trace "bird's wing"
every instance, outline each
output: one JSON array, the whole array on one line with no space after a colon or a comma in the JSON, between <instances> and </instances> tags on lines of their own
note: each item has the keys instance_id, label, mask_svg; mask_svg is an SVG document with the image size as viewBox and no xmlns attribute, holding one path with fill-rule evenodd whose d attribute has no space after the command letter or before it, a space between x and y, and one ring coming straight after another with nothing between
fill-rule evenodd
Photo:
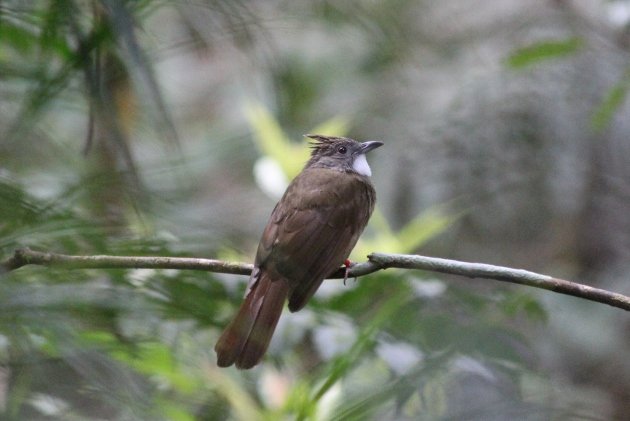
<instances>
[{"instance_id":1,"label":"bird's wing","mask_svg":"<svg viewBox=\"0 0 630 421\"><path fill-rule=\"evenodd\" d=\"M319 286L324 278L340 267L349 254L368 221L374 205L374 190L361 176L321 168L304 170L291 184L274 210L265 229L259 246L255 265L262 270L273 270L290 281L292 291L289 300L290 311L296 311L303 307Z\"/></svg>"}]
</instances>

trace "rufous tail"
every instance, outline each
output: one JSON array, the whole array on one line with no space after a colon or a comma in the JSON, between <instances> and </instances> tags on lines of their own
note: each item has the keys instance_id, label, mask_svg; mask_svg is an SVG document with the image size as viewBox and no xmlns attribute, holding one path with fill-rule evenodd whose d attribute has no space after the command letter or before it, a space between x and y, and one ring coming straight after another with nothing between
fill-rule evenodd
<instances>
[{"instance_id":1,"label":"rufous tail","mask_svg":"<svg viewBox=\"0 0 630 421\"><path fill-rule=\"evenodd\" d=\"M240 369L247 369L253 367L261 360L267 349L284 306L289 290L288 282L284 279L278 279L272 280L270 276L264 272L248 294L235 317L225 329L214 348L217 354L217 364L221 367L227 367L233 364Z\"/></svg>"}]
</instances>

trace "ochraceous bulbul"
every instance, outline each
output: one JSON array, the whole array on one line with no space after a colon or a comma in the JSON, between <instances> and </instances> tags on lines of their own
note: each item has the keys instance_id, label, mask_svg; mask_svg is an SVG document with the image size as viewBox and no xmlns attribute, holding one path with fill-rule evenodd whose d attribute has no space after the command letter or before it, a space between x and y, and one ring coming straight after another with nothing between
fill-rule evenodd
<instances>
[{"instance_id":1,"label":"ochraceous bulbul","mask_svg":"<svg viewBox=\"0 0 630 421\"><path fill-rule=\"evenodd\" d=\"M224 331L215 346L218 366L225 367L235 364L239 369L248 369L258 364L267 349L287 298L289 310L293 312L300 310L317 290L325 278L340 268L346 260L370 218L375 204L375 192L370 179L371 171L366 159L366 153L382 145L379 141L358 142L350 138L315 135L306 135L313 140L311 157L299 175L291 182L280 201L276 205L264 230L258 247L253 270L250 277L244 300L237 314Z\"/></svg>"}]
</instances>

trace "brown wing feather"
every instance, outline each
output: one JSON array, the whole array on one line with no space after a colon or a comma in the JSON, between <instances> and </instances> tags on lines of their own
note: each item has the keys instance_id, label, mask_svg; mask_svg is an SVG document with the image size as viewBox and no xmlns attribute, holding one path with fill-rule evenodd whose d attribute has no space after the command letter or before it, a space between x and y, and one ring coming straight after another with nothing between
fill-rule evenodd
<instances>
[{"instance_id":1,"label":"brown wing feather","mask_svg":"<svg viewBox=\"0 0 630 421\"><path fill-rule=\"evenodd\" d=\"M274 210L261 240L256 257L256 266L279 274L290 282L289 310L296 311L303 307L320 285L323 279L339 267L346 259L364 228L374 207L374 191L368 179L359 175L324 169L308 170L302 172L291 184L283 197ZM333 185L335 190L331 191Z\"/></svg>"}]
</instances>

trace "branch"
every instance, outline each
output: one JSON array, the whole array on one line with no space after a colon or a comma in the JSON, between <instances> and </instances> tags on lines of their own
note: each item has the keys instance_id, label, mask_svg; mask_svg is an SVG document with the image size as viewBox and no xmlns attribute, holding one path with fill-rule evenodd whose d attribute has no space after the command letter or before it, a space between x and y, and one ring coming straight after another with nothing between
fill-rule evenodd
<instances>
[{"instance_id":1,"label":"branch","mask_svg":"<svg viewBox=\"0 0 630 421\"><path fill-rule=\"evenodd\" d=\"M171 269L194 270L245 275L249 275L253 268L252 264L233 262L227 262L218 260L198 258L164 257L96 255L68 255L46 252L39 252L26 248L15 251L13 256L0 264L0 273L14 270L27 265L38 265L71 269L86 269L90 268L101 269Z\"/></svg>"},{"instance_id":2,"label":"branch","mask_svg":"<svg viewBox=\"0 0 630 421\"><path fill-rule=\"evenodd\" d=\"M530 286L605 304L625 310L630 312L630 297L609 291L524 270L478 263L472 263L415 255L373 253L368 256L368 261L355 264L349 269L348 277L360 277L386 268L416 269L475 278L483 278ZM249 275L253 268L252 264L197 258L125 256L113 256L103 255L83 256L67 255L34 251L26 248L15 251L14 255L0 264L0 273L14 270L29 264L74 269L97 268L101 269L114 268L136 268L198 270L221 273ZM331 279L343 278L345 270L341 268L330 276Z\"/></svg>"}]
</instances>

